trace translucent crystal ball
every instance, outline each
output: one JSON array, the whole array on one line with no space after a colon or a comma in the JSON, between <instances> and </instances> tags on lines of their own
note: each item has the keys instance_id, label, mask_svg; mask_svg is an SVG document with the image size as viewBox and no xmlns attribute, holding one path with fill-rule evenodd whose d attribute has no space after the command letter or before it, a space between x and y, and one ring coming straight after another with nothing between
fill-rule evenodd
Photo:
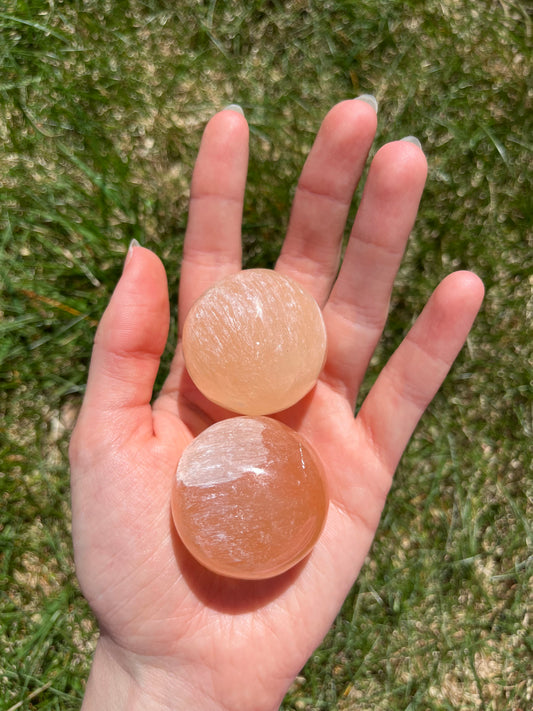
<instances>
[{"instance_id":1,"label":"translucent crystal ball","mask_svg":"<svg viewBox=\"0 0 533 711\"><path fill-rule=\"evenodd\" d=\"M266 415L285 409L296 403L313 388L324 364L326 352L326 331L320 309L314 298L294 281L271 270L263 269L249 269L222 279L204 293L193 305L184 323L182 344L186 368L197 387L208 399L234 412L247 415Z\"/></svg>"},{"instance_id":2,"label":"translucent crystal ball","mask_svg":"<svg viewBox=\"0 0 533 711\"><path fill-rule=\"evenodd\" d=\"M185 449L178 466L172 493L172 513L176 528L184 545L201 564L218 574L240 579L261 579L278 575L292 567L310 552L322 531L328 508L328 497L322 465L318 456L304 438L284 424L267 417L235 417L217 423L206 429Z\"/></svg>"}]
</instances>

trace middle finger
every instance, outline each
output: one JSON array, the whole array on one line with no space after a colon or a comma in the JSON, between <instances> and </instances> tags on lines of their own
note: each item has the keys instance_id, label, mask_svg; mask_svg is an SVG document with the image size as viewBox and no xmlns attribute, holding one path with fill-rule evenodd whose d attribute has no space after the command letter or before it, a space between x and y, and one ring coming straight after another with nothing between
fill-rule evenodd
<instances>
[{"instance_id":1,"label":"middle finger","mask_svg":"<svg viewBox=\"0 0 533 711\"><path fill-rule=\"evenodd\" d=\"M295 195L286 238L276 266L277 270L294 279L310 292L322 307L325 303L338 270L342 239L352 199L375 134L377 119L375 110L366 97L338 103L326 116L304 166Z\"/></svg>"}]
</instances>

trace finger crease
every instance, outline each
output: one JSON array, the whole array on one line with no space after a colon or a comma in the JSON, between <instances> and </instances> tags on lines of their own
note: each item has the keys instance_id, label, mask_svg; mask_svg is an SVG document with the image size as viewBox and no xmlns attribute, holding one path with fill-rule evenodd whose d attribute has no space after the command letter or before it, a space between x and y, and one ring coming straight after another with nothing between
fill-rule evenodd
<instances>
[{"instance_id":1,"label":"finger crease","mask_svg":"<svg viewBox=\"0 0 533 711\"><path fill-rule=\"evenodd\" d=\"M352 201L350 196L350 199L343 198L326 191L322 191L300 183L297 188L297 194L302 193L311 197L314 199L319 198L343 207L345 209L349 209Z\"/></svg>"},{"instance_id":2,"label":"finger crease","mask_svg":"<svg viewBox=\"0 0 533 711\"><path fill-rule=\"evenodd\" d=\"M219 202L223 202L231 204L236 204L240 207L242 204L242 196L233 196L222 193L218 193L214 191L212 192L203 192L196 194L191 194L190 199L190 205L196 202L200 203L207 200L215 200Z\"/></svg>"}]
</instances>

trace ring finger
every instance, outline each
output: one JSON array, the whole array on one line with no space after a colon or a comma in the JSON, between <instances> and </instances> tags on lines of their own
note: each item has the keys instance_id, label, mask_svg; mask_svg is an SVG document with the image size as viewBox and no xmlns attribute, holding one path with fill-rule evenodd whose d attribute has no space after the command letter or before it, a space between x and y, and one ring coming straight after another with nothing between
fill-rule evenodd
<instances>
[{"instance_id":1,"label":"ring finger","mask_svg":"<svg viewBox=\"0 0 533 711\"><path fill-rule=\"evenodd\" d=\"M427 164L422 150L409 139L386 144L378 151L372 162L339 275L323 313L329 333L328 357L323 376L354 404L358 389L386 321L392 287L411 230L415 220L427 173Z\"/></svg>"}]
</instances>

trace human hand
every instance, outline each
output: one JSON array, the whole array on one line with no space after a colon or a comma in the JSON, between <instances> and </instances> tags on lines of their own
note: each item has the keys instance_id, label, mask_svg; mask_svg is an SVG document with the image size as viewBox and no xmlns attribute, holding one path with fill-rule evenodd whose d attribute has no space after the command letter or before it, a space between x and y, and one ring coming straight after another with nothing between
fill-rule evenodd
<instances>
[{"instance_id":1,"label":"human hand","mask_svg":"<svg viewBox=\"0 0 533 711\"><path fill-rule=\"evenodd\" d=\"M370 548L396 465L422 413L438 389L465 340L483 297L482 283L470 271L449 275L438 287L401 345L389 360L354 419L356 395L386 320L391 289L416 214L426 176L425 154L413 142L397 141L383 146L373 159L342 266L338 272L341 240L351 200L376 131L376 114L367 101L353 100L336 105L326 117L303 170L295 196L288 232L275 269L301 283L321 305L328 333L328 358L317 386L299 404L275 416L307 437L325 464L331 501L324 533L307 559L285 574L265 581L230 580L210 573L193 560L181 544L170 518L170 492L179 457L189 442L208 425L231 414L207 401L195 388L184 369L180 344L161 393L152 404L153 386L168 333L170 314L165 273L159 258L139 245L130 249L121 278L97 331L85 398L71 442L73 535L77 572L82 590L95 614L101 631L83 709L223 709L254 711L277 709L291 682L330 627ZM241 269L241 221L248 155L248 129L243 115L227 109L214 116L205 129L192 181L190 207L180 279L179 321L181 325L192 302L216 280Z\"/></svg>"}]
</instances>

